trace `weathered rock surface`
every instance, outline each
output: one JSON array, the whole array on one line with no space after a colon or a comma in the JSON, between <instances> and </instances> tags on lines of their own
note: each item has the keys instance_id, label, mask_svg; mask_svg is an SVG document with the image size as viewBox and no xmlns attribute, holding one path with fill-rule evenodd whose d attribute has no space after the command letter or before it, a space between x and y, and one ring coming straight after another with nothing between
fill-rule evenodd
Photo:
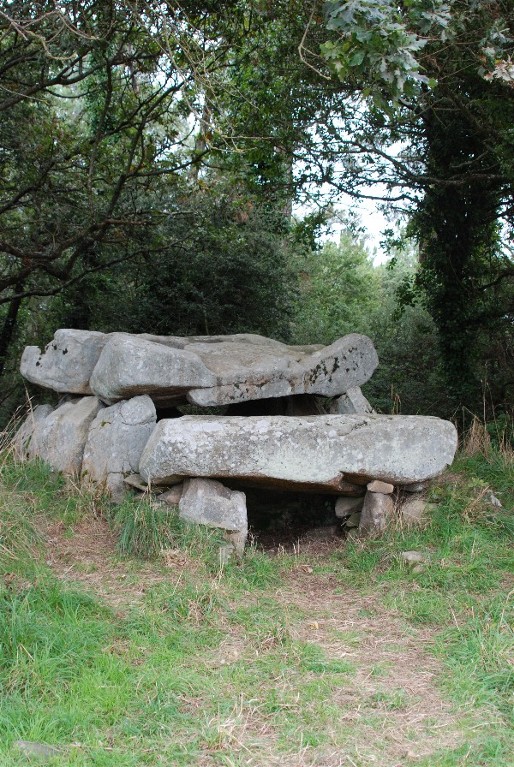
<instances>
[{"instance_id":1,"label":"weathered rock surface","mask_svg":"<svg viewBox=\"0 0 514 767\"><path fill-rule=\"evenodd\" d=\"M170 506L176 506L179 504L184 488L184 483L179 483L168 490L159 495L159 502L163 503Z\"/></svg>"},{"instance_id":2,"label":"weathered rock surface","mask_svg":"<svg viewBox=\"0 0 514 767\"><path fill-rule=\"evenodd\" d=\"M36 421L29 447L29 458L39 457L57 470L67 474L79 475L81 471L82 459L90 425L103 407L102 403L95 397L85 397L78 399L69 400L45 417Z\"/></svg>"},{"instance_id":3,"label":"weathered rock surface","mask_svg":"<svg viewBox=\"0 0 514 767\"><path fill-rule=\"evenodd\" d=\"M83 456L82 471L84 478L104 486L115 501L121 500L126 493L125 477L137 472L142 451L156 424L156 414L155 407L150 397L143 395L102 409L92 423L89 430Z\"/></svg>"},{"instance_id":4,"label":"weathered rock surface","mask_svg":"<svg viewBox=\"0 0 514 767\"><path fill-rule=\"evenodd\" d=\"M403 499L400 512L402 522L407 525L414 525L422 523L426 515L427 509L427 503L424 498L413 496L408 496Z\"/></svg>"},{"instance_id":5,"label":"weathered rock surface","mask_svg":"<svg viewBox=\"0 0 514 767\"><path fill-rule=\"evenodd\" d=\"M386 494L390 494L394 492L394 487L392 484L378 480L374 480L367 484L367 491L372 492Z\"/></svg>"},{"instance_id":6,"label":"weathered rock surface","mask_svg":"<svg viewBox=\"0 0 514 767\"><path fill-rule=\"evenodd\" d=\"M368 492L365 498L360 520L359 529L359 535L366 536L379 535L383 534L394 515L394 502L391 495L372 492Z\"/></svg>"},{"instance_id":7,"label":"weathered rock surface","mask_svg":"<svg viewBox=\"0 0 514 767\"><path fill-rule=\"evenodd\" d=\"M350 389L358 399L358 387L370 378L379 362L371 339L359 334L350 334L328 346L291 346L254 334L188 338L117 333L105 334L89 331L59 330L43 353L36 347L27 347L22 357L21 372L30 381L59 392L80 393L94 393L107 404L147 393L161 407L187 401L203 406L219 406L251 400L306 394L328 397L338 396Z\"/></svg>"},{"instance_id":8,"label":"weathered rock surface","mask_svg":"<svg viewBox=\"0 0 514 767\"><path fill-rule=\"evenodd\" d=\"M15 457L20 461L29 460L37 455L31 447L34 432L38 424L42 422L53 412L54 408L48 404L43 404L31 409L13 439L13 449Z\"/></svg>"},{"instance_id":9,"label":"weathered rock surface","mask_svg":"<svg viewBox=\"0 0 514 767\"><path fill-rule=\"evenodd\" d=\"M90 378L108 336L100 332L66 329L61 329L56 331L54 338L45 348L43 352L36 346L26 347L23 353L20 366L20 372L30 382L61 393L92 394L89 384Z\"/></svg>"},{"instance_id":10,"label":"weathered rock surface","mask_svg":"<svg viewBox=\"0 0 514 767\"><path fill-rule=\"evenodd\" d=\"M375 412L368 401L362 393L360 387L351 387L343 394L332 402L329 411L332 414L358 414L371 413Z\"/></svg>"},{"instance_id":11,"label":"weathered rock surface","mask_svg":"<svg viewBox=\"0 0 514 767\"><path fill-rule=\"evenodd\" d=\"M316 394L327 397L340 395L348 389L363 384L370 378L378 364L378 358L370 338L357 334L350 334L328 346L307 354L302 347L287 346L274 341L272 347L268 343L269 339L262 339L262 343L251 346L233 343L228 347L226 343L217 344L198 344L185 347L197 353L208 367L220 376L216 387L190 390L188 397L190 402L203 406L223 405L246 400L304 394Z\"/></svg>"},{"instance_id":12,"label":"weathered rock surface","mask_svg":"<svg viewBox=\"0 0 514 767\"><path fill-rule=\"evenodd\" d=\"M337 518L342 519L348 518L350 516L354 513L361 511L364 503L364 496L356 497L352 497L342 496L336 500L335 507L335 514Z\"/></svg>"},{"instance_id":13,"label":"weathered rock surface","mask_svg":"<svg viewBox=\"0 0 514 767\"><path fill-rule=\"evenodd\" d=\"M203 479L188 479L184 484L184 488L180 498L179 507L179 516L187 521L223 529L228 534L227 538L239 554L243 552L248 530L248 525L245 493L225 488L220 482Z\"/></svg>"},{"instance_id":14,"label":"weathered rock surface","mask_svg":"<svg viewBox=\"0 0 514 767\"><path fill-rule=\"evenodd\" d=\"M187 393L191 387L216 385L216 377L196 355L182 349L177 349L134 336L115 333L106 343L91 377L90 386L97 396L109 404L139 395L146 394L159 404L168 405L178 401L184 401Z\"/></svg>"},{"instance_id":15,"label":"weathered rock surface","mask_svg":"<svg viewBox=\"0 0 514 767\"><path fill-rule=\"evenodd\" d=\"M178 419L159 421L142 454L139 472L145 481L158 484L176 481L183 477L231 477L249 480L273 487L305 488L341 494L344 480L363 482L376 478L393 484L412 483L437 475L453 460L457 444L456 430L451 423L433 417L369 415L328 415L305 417L262 417L188 416Z\"/></svg>"}]
</instances>

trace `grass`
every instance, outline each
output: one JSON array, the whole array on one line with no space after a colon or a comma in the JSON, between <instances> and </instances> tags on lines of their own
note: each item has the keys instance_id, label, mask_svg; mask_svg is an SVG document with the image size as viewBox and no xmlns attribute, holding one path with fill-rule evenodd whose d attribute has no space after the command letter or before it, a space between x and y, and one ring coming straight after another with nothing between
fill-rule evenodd
<instances>
[{"instance_id":1,"label":"grass","mask_svg":"<svg viewBox=\"0 0 514 767\"><path fill-rule=\"evenodd\" d=\"M33 762L14 744L21 739L54 745L60 752L44 762L57 767L250 766L312 767L420 765L424 767L507 767L513 764L513 619L514 557L512 549L513 463L505 456L490 450L488 455L462 456L449 475L431 490L437 509L424 529L396 528L379 540L338 542L329 550L271 556L252 547L243 561L219 566L219 533L183 525L174 512L147 502L127 502L114 510L105 499L79 491L39 462L21 467L9 458L0 460L0 765L18 767ZM400 555L404 550L420 550L427 560L421 572L413 572ZM486 503L488 489L502 500L503 510Z\"/></svg>"}]
</instances>

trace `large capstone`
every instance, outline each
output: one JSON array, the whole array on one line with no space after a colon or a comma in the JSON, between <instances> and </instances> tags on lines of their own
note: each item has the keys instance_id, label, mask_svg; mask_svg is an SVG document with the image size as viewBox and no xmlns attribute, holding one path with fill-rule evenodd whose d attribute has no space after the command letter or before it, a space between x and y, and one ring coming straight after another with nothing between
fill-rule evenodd
<instances>
[{"instance_id":1,"label":"large capstone","mask_svg":"<svg viewBox=\"0 0 514 767\"><path fill-rule=\"evenodd\" d=\"M23 353L20 366L20 372L30 382L60 393L92 394L89 384L90 378L108 336L99 332L68 329L61 329L56 331L54 338L45 348L43 352L36 346L26 347Z\"/></svg>"},{"instance_id":2,"label":"large capstone","mask_svg":"<svg viewBox=\"0 0 514 767\"><path fill-rule=\"evenodd\" d=\"M269 486L323 491L341 494L347 481L363 483L376 478L396 485L417 482L437 475L452 462L457 446L457 432L451 423L434 417L371 415L326 415L302 417L260 417L190 416L158 423L142 454L139 472L145 481L155 484L166 484L188 477L232 478Z\"/></svg>"},{"instance_id":3,"label":"large capstone","mask_svg":"<svg viewBox=\"0 0 514 767\"><path fill-rule=\"evenodd\" d=\"M187 401L203 407L229 405L245 401L306 394L333 397L360 386L370 378L378 363L376 351L369 338L353 333L325 347L313 346L288 346L272 339L250 334L191 338L152 336L134 336L123 333L113 333L109 337L91 377L90 384L92 391L108 404L140 394L148 394L158 406L163 407Z\"/></svg>"},{"instance_id":4,"label":"large capstone","mask_svg":"<svg viewBox=\"0 0 514 767\"><path fill-rule=\"evenodd\" d=\"M217 386L190 390L188 397L189 401L200 406L218 406L249 400L307 394L315 394L327 397L340 395L350 388L360 386L369 380L378 364L378 358L370 338L357 334L350 334L326 347L317 348L288 346L262 337L260 343L224 342L205 344L193 344L185 348L199 355L207 367L218 375Z\"/></svg>"},{"instance_id":5,"label":"large capstone","mask_svg":"<svg viewBox=\"0 0 514 767\"><path fill-rule=\"evenodd\" d=\"M195 386L215 386L216 376L204 364L198 356L183 349L179 349L127 334L113 334L105 346L92 375L90 383L92 389L105 403L112 403L147 393L157 404L166 405L185 400L187 392Z\"/></svg>"}]
</instances>

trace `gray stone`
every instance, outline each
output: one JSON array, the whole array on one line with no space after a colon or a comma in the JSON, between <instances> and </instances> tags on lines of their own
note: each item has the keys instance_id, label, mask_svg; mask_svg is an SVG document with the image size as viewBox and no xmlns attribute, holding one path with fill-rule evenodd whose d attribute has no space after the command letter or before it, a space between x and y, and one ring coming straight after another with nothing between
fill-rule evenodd
<instances>
[{"instance_id":1,"label":"gray stone","mask_svg":"<svg viewBox=\"0 0 514 767\"><path fill-rule=\"evenodd\" d=\"M388 483L378 480L373 480L372 482L368 483L367 488L368 492L373 492L385 494L390 494L394 492L394 487L392 484Z\"/></svg>"},{"instance_id":2,"label":"gray stone","mask_svg":"<svg viewBox=\"0 0 514 767\"><path fill-rule=\"evenodd\" d=\"M101 354L90 379L90 387L100 399L109 404L143 394L150 396L155 403L162 405L170 405L184 400L187 392L191 387L216 385L216 377L195 354L181 349L177 349L130 335L117 333L111 335Z\"/></svg>"},{"instance_id":3,"label":"gray stone","mask_svg":"<svg viewBox=\"0 0 514 767\"><path fill-rule=\"evenodd\" d=\"M423 522L426 515L426 509L427 503L423 498L411 497L406 496L402 503L400 512L402 521L404 524L411 525L421 524Z\"/></svg>"},{"instance_id":4,"label":"gray stone","mask_svg":"<svg viewBox=\"0 0 514 767\"><path fill-rule=\"evenodd\" d=\"M35 453L31 449L31 444L34 432L38 424L42 422L53 412L54 408L48 404L35 406L35 408L30 410L23 423L16 433L12 441L13 451L15 458L20 461L24 461L34 457Z\"/></svg>"},{"instance_id":5,"label":"gray stone","mask_svg":"<svg viewBox=\"0 0 514 767\"><path fill-rule=\"evenodd\" d=\"M159 500L164 503L171 506L176 506L179 504L184 488L184 483L179 483L163 493L159 496Z\"/></svg>"},{"instance_id":6,"label":"gray stone","mask_svg":"<svg viewBox=\"0 0 514 767\"><path fill-rule=\"evenodd\" d=\"M381 535L386 529L394 515L394 503L390 494L385 494L368 492L365 497L359 527L359 534L364 536Z\"/></svg>"},{"instance_id":7,"label":"gray stone","mask_svg":"<svg viewBox=\"0 0 514 767\"><path fill-rule=\"evenodd\" d=\"M86 397L67 401L35 424L28 452L30 458L38 457L50 464L53 468L66 474L79 475L81 471L83 454L90 426L93 421L104 405L95 397Z\"/></svg>"},{"instance_id":8,"label":"gray stone","mask_svg":"<svg viewBox=\"0 0 514 767\"><path fill-rule=\"evenodd\" d=\"M362 482L377 478L393 484L412 483L440 473L453 459L457 444L456 430L450 422L431 417L371 415L356 416L264 417L188 416L179 419L161 420L157 425L141 456L140 473L144 480L153 484L167 484L188 476L197 477L237 478L273 487L316 490L341 494L341 489L348 480Z\"/></svg>"},{"instance_id":9,"label":"gray stone","mask_svg":"<svg viewBox=\"0 0 514 767\"><path fill-rule=\"evenodd\" d=\"M489 504L497 508L503 508L502 505L501 501L497 498L491 490L490 490L485 493L484 500Z\"/></svg>"},{"instance_id":10,"label":"gray stone","mask_svg":"<svg viewBox=\"0 0 514 767\"><path fill-rule=\"evenodd\" d=\"M132 473L125 477L123 481L127 485L141 491L142 492L146 492L148 489L148 485L143 481L138 473Z\"/></svg>"},{"instance_id":11,"label":"gray stone","mask_svg":"<svg viewBox=\"0 0 514 767\"><path fill-rule=\"evenodd\" d=\"M117 333L105 334L86 331L58 330L43 354L37 347L27 347L22 357L21 372L30 381L60 392L94 393L108 405L139 395L148 394L158 405L167 406L186 401L203 406L228 405L248 400L304 395L338 396L349 390L348 400L365 400L357 388L370 378L379 361L371 339L359 334L350 334L327 346L291 346L254 334L239 334L228 336L171 337Z\"/></svg>"},{"instance_id":12,"label":"gray stone","mask_svg":"<svg viewBox=\"0 0 514 767\"><path fill-rule=\"evenodd\" d=\"M364 494L359 497L350 497L344 496L337 498L335 505L335 514L337 518L343 519L348 517L355 512L361 512L364 501Z\"/></svg>"},{"instance_id":13,"label":"gray stone","mask_svg":"<svg viewBox=\"0 0 514 767\"><path fill-rule=\"evenodd\" d=\"M336 399L332 401L329 412L332 414L362 414L375 412L367 400L362 393L360 387L351 387L346 392Z\"/></svg>"},{"instance_id":14,"label":"gray stone","mask_svg":"<svg viewBox=\"0 0 514 767\"><path fill-rule=\"evenodd\" d=\"M272 347L268 346L269 338L250 347L244 344L229 343L209 344L193 344L185 348L200 356L208 368L214 371L219 377L218 385L212 388L192 389L187 396L190 402L203 406L216 406L247 400L305 394L315 394L327 397L339 395L351 388L365 383L372 375L378 363L378 358L371 340L364 335L350 334L325 347L306 354L303 347L287 346L274 341Z\"/></svg>"},{"instance_id":15,"label":"gray stone","mask_svg":"<svg viewBox=\"0 0 514 767\"><path fill-rule=\"evenodd\" d=\"M30 382L61 393L92 394L89 384L90 377L102 350L109 336L100 332L68 329L61 329L56 331L54 338L45 348L43 352L36 346L26 347L23 353L20 366L20 373Z\"/></svg>"},{"instance_id":16,"label":"gray stone","mask_svg":"<svg viewBox=\"0 0 514 767\"><path fill-rule=\"evenodd\" d=\"M49 759L53 758L61 754L62 750L56 747L46 744L37 742L21 740L17 740L12 744L27 757L37 757Z\"/></svg>"},{"instance_id":17,"label":"gray stone","mask_svg":"<svg viewBox=\"0 0 514 767\"><path fill-rule=\"evenodd\" d=\"M82 466L82 473L84 478L97 484L103 485L115 501L121 500L125 494L126 488L124 481L125 477L137 471L142 451L156 424L156 414L155 407L150 397L143 395L102 409L91 425L84 451Z\"/></svg>"},{"instance_id":18,"label":"gray stone","mask_svg":"<svg viewBox=\"0 0 514 767\"><path fill-rule=\"evenodd\" d=\"M426 557L421 552L412 550L410 551L401 552L400 556L401 556L402 560L411 565L421 564L426 562Z\"/></svg>"},{"instance_id":19,"label":"gray stone","mask_svg":"<svg viewBox=\"0 0 514 767\"><path fill-rule=\"evenodd\" d=\"M216 481L195 478L187 480L184 484L184 489L179 504L179 515L182 519L211 527L220 528L228 533L227 540L234 545L235 550L240 553L244 548L248 530L246 498L243 492L233 491Z\"/></svg>"}]
</instances>

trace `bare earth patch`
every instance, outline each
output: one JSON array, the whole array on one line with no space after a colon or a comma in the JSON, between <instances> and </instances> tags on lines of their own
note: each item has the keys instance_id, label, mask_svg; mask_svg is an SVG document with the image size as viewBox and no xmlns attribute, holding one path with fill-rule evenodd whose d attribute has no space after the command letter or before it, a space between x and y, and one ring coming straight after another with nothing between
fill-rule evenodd
<instances>
[{"instance_id":1,"label":"bare earth patch","mask_svg":"<svg viewBox=\"0 0 514 767\"><path fill-rule=\"evenodd\" d=\"M60 579L74 583L79 583L96 594L114 609L126 607L138 602L150 587L169 578L162 569L153 564L120 559L116 554L116 536L105 520L100 517L89 517L76 525L72 531L61 523L46 523L42 531L46 540L46 562Z\"/></svg>"}]
</instances>

